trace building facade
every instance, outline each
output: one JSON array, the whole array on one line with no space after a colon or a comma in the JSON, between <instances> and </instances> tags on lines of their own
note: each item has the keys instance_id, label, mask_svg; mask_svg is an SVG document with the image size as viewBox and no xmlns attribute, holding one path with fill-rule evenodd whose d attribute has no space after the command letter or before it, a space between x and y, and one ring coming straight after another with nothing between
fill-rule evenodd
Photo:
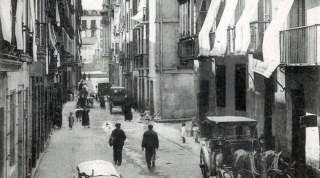
<instances>
[{"instance_id":1,"label":"building facade","mask_svg":"<svg viewBox=\"0 0 320 178\"><path fill-rule=\"evenodd\" d=\"M128 93L132 98L136 107L142 112L149 110L152 115L160 114L164 119L184 118L193 117L196 112L196 98L194 95L194 76L193 63L189 63L182 61L178 58L178 50L179 46L176 42L179 37L179 28L178 3L164 0L155 2L146 0L134 1L111 1L105 6L109 8L109 17L111 17L110 30L112 44L111 49L113 57L109 66L113 65L114 70L112 71L110 66L110 81L115 80L114 82L122 86L126 87ZM169 2L170 6L166 6Z\"/></svg>"},{"instance_id":2,"label":"building facade","mask_svg":"<svg viewBox=\"0 0 320 178\"><path fill-rule=\"evenodd\" d=\"M102 59L102 55L103 53L102 48L103 44L102 37L103 36L102 29L102 17L99 10L83 10L83 14L81 17L82 32L81 30L82 45L81 49L82 59L85 65L84 66L84 70L98 70L103 71L104 69L103 65L105 65Z\"/></svg>"},{"instance_id":3,"label":"building facade","mask_svg":"<svg viewBox=\"0 0 320 178\"><path fill-rule=\"evenodd\" d=\"M184 60L194 60L194 68L198 76L196 83L198 102L198 107L200 121L209 115L218 116L230 115L250 117L257 120L257 137L266 139L266 148L278 151L282 151L282 155L297 162L298 177L319 177L319 102L318 98L319 88L318 84L319 78L318 55L318 29L317 24L319 19L315 14L319 7L319 1L287 0L278 1L274 0L211 0L206 1L178 0L179 4L180 34L187 36L178 40L181 45L179 54ZM203 129L206 125L201 125Z\"/></svg>"},{"instance_id":4,"label":"building facade","mask_svg":"<svg viewBox=\"0 0 320 178\"><path fill-rule=\"evenodd\" d=\"M77 80L79 79L80 67L80 57L79 48L81 44L79 39L79 17L82 9L81 1L69 1L61 0L49 1L27 0L16 0L14 1L3 1L0 9L1 19L0 41L1 45L0 54L0 69L1 77L0 81L1 85L0 93L0 120L1 124L0 133L0 177L33 177L39 162L49 140L52 127L56 124L61 123L62 115L62 105L68 95L61 95L75 89Z\"/></svg>"}]
</instances>

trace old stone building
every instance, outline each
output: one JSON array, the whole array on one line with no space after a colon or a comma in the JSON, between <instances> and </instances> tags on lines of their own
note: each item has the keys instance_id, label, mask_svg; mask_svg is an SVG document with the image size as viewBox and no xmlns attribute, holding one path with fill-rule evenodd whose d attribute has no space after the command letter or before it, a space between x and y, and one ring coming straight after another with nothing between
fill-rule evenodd
<instances>
[{"instance_id":1,"label":"old stone building","mask_svg":"<svg viewBox=\"0 0 320 178\"><path fill-rule=\"evenodd\" d=\"M196 112L196 99L195 95L193 63L183 61L178 58L178 53L179 45L176 43L180 36L178 32L179 26L178 2L162 0L163 1L134 0L132 1L104 1L109 8L108 14L110 18L110 33L112 41L113 57L110 63L110 81L116 80L119 85L126 87L128 94L130 94L140 111L150 110L152 114L161 114L163 118L168 119L193 117Z\"/></svg>"},{"instance_id":2,"label":"old stone building","mask_svg":"<svg viewBox=\"0 0 320 178\"><path fill-rule=\"evenodd\" d=\"M79 50L81 43L79 36L80 22L80 16L82 12L81 0L48 0L44 1L34 0L15 0L13 1L1 1L0 14L1 18L0 43L0 113L0 177L33 177L39 162L45 150L52 129L54 124L61 123L61 110L63 102L66 100L67 95L62 94L76 89L76 83L79 79L80 75L80 54Z\"/></svg>"}]
</instances>

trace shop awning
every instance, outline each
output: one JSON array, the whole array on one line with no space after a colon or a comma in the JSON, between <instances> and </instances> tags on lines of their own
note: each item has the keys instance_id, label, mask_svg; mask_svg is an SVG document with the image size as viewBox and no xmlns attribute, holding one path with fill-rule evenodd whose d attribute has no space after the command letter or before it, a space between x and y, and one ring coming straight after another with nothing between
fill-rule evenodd
<instances>
[{"instance_id":1,"label":"shop awning","mask_svg":"<svg viewBox=\"0 0 320 178\"><path fill-rule=\"evenodd\" d=\"M216 16L218 12L220 6L221 0L212 0L209 7L205 20L201 29L198 36L199 36L199 56L209 56L210 54L210 46L209 33L212 28L214 23L216 19Z\"/></svg>"},{"instance_id":2,"label":"shop awning","mask_svg":"<svg viewBox=\"0 0 320 178\"><path fill-rule=\"evenodd\" d=\"M261 61L257 61L257 65L254 67L253 71L262 75L268 78L270 77L273 72L277 67L280 63L280 53L279 34L280 30L282 30L283 25L286 21L288 15L293 4L294 0L282 0L278 3L277 7L278 9L271 22L266 30L264 34L262 47L263 53L263 62Z\"/></svg>"},{"instance_id":3,"label":"shop awning","mask_svg":"<svg viewBox=\"0 0 320 178\"><path fill-rule=\"evenodd\" d=\"M222 15L221 19L217 28L215 32L215 36L214 47L210 52L211 56L218 56L216 57L224 56L227 46L227 29L230 24L230 23L234 16L236 7L238 2L238 0L226 0L226 5Z\"/></svg>"},{"instance_id":4,"label":"shop awning","mask_svg":"<svg viewBox=\"0 0 320 178\"><path fill-rule=\"evenodd\" d=\"M60 26L60 16L59 12L58 1L56 1L56 20L57 26Z\"/></svg>"},{"instance_id":5,"label":"shop awning","mask_svg":"<svg viewBox=\"0 0 320 178\"><path fill-rule=\"evenodd\" d=\"M12 8L11 1L9 0L0 0L0 11L1 27L4 40L5 40L11 43L12 35L12 13L11 15Z\"/></svg>"},{"instance_id":6,"label":"shop awning","mask_svg":"<svg viewBox=\"0 0 320 178\"><path fill-rule=\"evenodd\" d=\"M23 11L24 4L22 0L18 0L17 3L16 17L15 28L15 33L17 44L17 49L19 50L23 50L24 45L23 41L24 37L23 39L22 25Z\"/></svg>"},{"instance_id":7,"label":"shop awning","mask_svg":"<svg viewBox=\"0 0 320 178\"><path fill-rule=\"evenodd\" d=\"M33 32L33 59L34 62L37 62L37 47L35 39L36 39L35 32L36 32L35 21L35 9L34 0L30 0L29 3L29 8L31 17L29 23L30 21L30 31Z\"/></svg>"},{"instance_id":8,"label":"shop awning","mask_svg":"<svg viewBox=\"0 0 320 178\"><path fill-rule=\"evenodd\" d=\"M54 48L54 55L58 56L57 57L57 67L60 67L60 57L58 51L56 47L56 42L57 40L53 29L52 28L51 22L48 23L49 35L50 41L52 45Z\"/></svg>"},{"instance_id":9,"label":"shop awning","mask_svg":"<svg viewBox=\"0 0 320 178\"><path fill-rule=\"evenodd\" d=\"M251 19L252 19L256 11L257 11L258 5L259 0L246 0L245 3L245 7L242 14L237 23L235 28L236 32L235 39L235 51L237 55L245 55L247 52L248 48L250 44L251 39L250 26Z\"/></svg>"},{"instance_id":10,"label":"shop awning","mask_svg":"<svg viewBox=\"0 0 320 178\"><path fill-rule=\"evenodd\" d=\"M138 11L136 15L130 18L133 19L131 20L137 21L141 23L143 20L143 8L147 7L146 6L146 0L140 0L139 6L138 7Z\"/></svg>"}]
</instances>

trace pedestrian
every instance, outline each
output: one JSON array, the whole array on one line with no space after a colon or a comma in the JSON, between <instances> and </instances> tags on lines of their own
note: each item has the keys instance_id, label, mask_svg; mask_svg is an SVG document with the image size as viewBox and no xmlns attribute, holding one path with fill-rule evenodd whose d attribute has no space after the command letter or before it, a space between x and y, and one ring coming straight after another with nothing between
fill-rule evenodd
<instances>
[{"instance_id":1,"label":"pedestrian","mask_svg":"<svg viewBox=\"0 0 320 178\"><path fill-rule=\"evenodd\" d=\"M105 109L105 101L104 96L100 95L99 99L100 103L100 105L101 109Z\"/></svg>"},{"instance_id":2,"label":"pedestrian","mask_svg":"<svg viewBox=\"0 0 320 178\"><path fill-rule=\"evenodd\" d=\"M82 127L83 125L85 129L87 127L90 128L90 121L89 114L90 110L85 108L84 108L82 116Z\"/></svg>"},{"instance_id":3,"label":"pedestrian","mask_svg":"<svg viewBox=\"0 0 320 178\"><path fill-rule=\"evenodd\" d=\"M88 76L88 80L92 79L91 78L91 74L89 72Z\"/></svg>"},{"instance_id":4,"label":"pedestrian","mask_svg":"<svg viewBox=\"0 0 320 178\"><path fill-rule=\"evenodd\" d=\"M183 143L185 143L185 139L187 135L186 130L186 124L184 123L182 123L181 132L182 139Z\"/></svg>"},{"instance_id":5,"label":"pedestrian","mask_svg":"<svg viewBox=\"0 0 320 178\"><path fill-rule=\"evenodd\" d=\"M87 91L85 86L84 85L80 92L80 95L78 99L78 103L83 109L85 107L88 94L88 91Z\"/></svg>"},{"instance_id":6,"label":"pedestrian","mask_svg":"<svg viewBox=\"0 0 320 178\"><path fill-rule=\"evenodd\" d=\"M125 104L123 106L123 111L125 118L124 120L127 121L128 119L129 123L132 119L132 113L131 109L132 105L132 102L129 96L126 96L125 100Z\"/></svg>"},{"instance_id":7,"label":"pedestrian","mask_svg":"<svg viewBox=\"0 0 320 178\"><path fill-rule=\"evenodd\" d=\"M199 114L199 112L197 112L195 116L192 118L191 127L191 136L193 136L193 126L196 122L197 125L199 121L199 116L198 118Z\"/></svg>"},{"instance_id":8,"label":"pedestrian","mask_svg":"<svg viewBox=\"0 0 320 178\"><path fill-rule=\"evenodd\" d=\"M74 119L73 112L70 112L69 118L68 118L70 131L72 128L74 123Z\"/></svg>"},{"instance_id":9,"label":"pedestrian","mask_svg":"<svg viewBox=\"0 0 320 178\"><path fill-rule=\"evenodd\" d=\"M83 87L84 83L83 85L83 80L81 78L80 83L78 87L79 93Z\"/></svg>"},{"instance_id":10,"label":"pedestrian","mask_svg":"<svg viewBox=\"0 0 320 178\"><path fill-rule=\"evenodd\" d=\"M199 143L198 139L199 135L198 137L199 132L199 128L197 123L196 122L193 126L192 131L193 131L193 135L195 140L195 143Z\"/></svg>"},{"instance_id":11,"label":"pedestrian","mask_svg":"<svg viewBox=\"0 0 320 178\"><path fill-rule=\"evenodd\" d=\"M148 168L155 167L156 151L159 147L159 142L157 133L153 130L153 125L149 124L148 126L148 130L145 132L144 132L141 146L143 152L145 148L145 156Z\"/></svg>"},{"instance_id":12,"label":"pedestrian","mask_svg":"<svg viewBox=\"0 0 320 178\"><path fill-rule=\"evenodd\" d=\"M75 114L77 121L81 120L80 121L82 120L82 116L83 110L84 109L80 108L80 106L77 106L77 107L74 112L75 112Z\"/></svg>"},{"instance_id":13,"label":"pedestrian","mask_svg":"<svg viewBox=\"0 0 320 178\"><path fill-rule=\"evenodd\" d=\"M124 131L120 128L121 124L120 123L116 123L115 125L116 127L112 132L109 139L109 144L112 148L113 146L113 154L114 164L121 166L122 160L122 152L125 139L126 141L126 136Z\"/></svg>"},{"instance_id":14,"label":"pedestrian","mask_svg":"<svg viewBox=\"0 0 320 178\"><path fill-rule=\"evenodd\" d=\"M86 80L86 73L84 73L83 76L83 80Z\"/></svg>"}]
</instances>

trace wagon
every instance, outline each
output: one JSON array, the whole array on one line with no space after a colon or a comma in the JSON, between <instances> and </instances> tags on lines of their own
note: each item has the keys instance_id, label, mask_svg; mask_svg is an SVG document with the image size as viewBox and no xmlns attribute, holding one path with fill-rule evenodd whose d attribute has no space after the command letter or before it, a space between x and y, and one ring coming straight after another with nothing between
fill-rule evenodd
<instances>
[{"instance_id":1,"label":"wagon","mask_svg":"<svg viewBox=\"0 0 320 178\"><path fill-rule=\"evenodd\" d=\"M122 178L121 174L119 174L112 163L102 160L91 160L93 161L88 161L78 164L77 168L78 174L78 178L87 178L91 177L112 178Z\"/></svg>"},{"instance_id":2,"label":"wagon","mask_svg":"<svg viewBox=\"0 0 320 178\"><path fill-rule=\"evenodd\" d=\"M124 87L111 87L110 90L110 95L108 101L109 99L109 108L111 115L112 113L112 109L116 107L120 107L122 110L122 106L125 104L126 98L126 91Z\"/></svg>"},{"instance_id":3,"label":"wagon","mask_svg":"<svg viewBox=\"0 0 320 178\"><path fill-rule=\"evenodd\" d=\"M202 174L204 178L209 178L210 176L225 177L233 177L233 168L232 162L234 161L232 157L235 152L239 150L253 151L257 147L258 143L258 139L254 138L256 125L256 120L244 117L232 116L213 116L211 117L207 117L203 124L205 129L206 139L204 142L201 142L200 160L200 166Z\"/></svg>"}]
</instances>

